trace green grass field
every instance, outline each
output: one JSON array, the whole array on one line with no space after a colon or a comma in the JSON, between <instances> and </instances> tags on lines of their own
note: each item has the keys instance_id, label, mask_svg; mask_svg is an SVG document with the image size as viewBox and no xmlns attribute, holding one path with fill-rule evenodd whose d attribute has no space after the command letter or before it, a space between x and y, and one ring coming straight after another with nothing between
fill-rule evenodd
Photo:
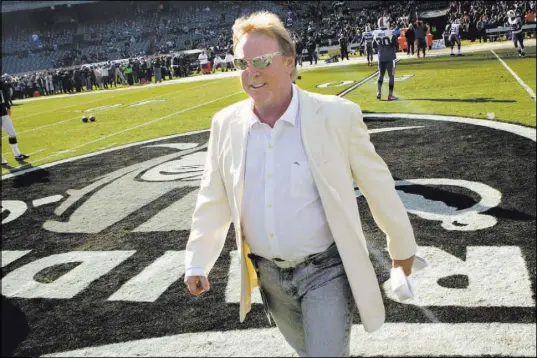
<instances>
[{"instance_id":1,"label":"green grass field","mask_svg":"<svg viewBox=\"0 0 537 358\"><path fill-rule=\"evenodd\" d=\"M241 88L238 77L124 90L107 90L87 95L71 96L28 102L15 102L12 111L12 118L21 150L31 156L27 163L36 166L116 146L169 135L209 128L211 119L215 112L246 97ZM395 94L400 97L400 101L389 102L385 100L388 89L385 80L382 101L376 100L376 78L372 79L348 94L346 98L359 104L364 112L423 113L453 115L487 119L487 113L494 113L496 120L536 127L536 113L535 102L491 52L471 53L461 57L430 57L424 60L417 59L402 61L397 65L396 76L413 75L409 79L395 83ZM347 80L359 81L374 73L377 68L360 65L314 69L300 72L303 78L296 83L303 89L326 94L337 94L352 85L324 88L317 88L320 84ZM517 58L515 49L495 51L527 85L536 91L535 74L536 70L535 47L528 47L526 58ZM2 153L12 166L16 166L4 131L2 137ZM94 114L98 120L94 123L81 123L82 114ZM138 106L129 106L136 103L151 100L160 101ZM107 109L97 107L118 105ZM3 168L2 174L10 172Z\"/></svg>"},{"instance_id":2,"label":"green grass field","mask_svg":"<svg viewBox=\"0 0 537 358\"><path fill-rule=\"evenodd\" d=\"M349 94L346 98L360 104L363 110L372 112L427 113L462 116L487 119L487 113L494 113L496 120L536 127L535 102L491 52L470 53L460 57L433 57L422 60L403 61L398 63L396 69L396 76L413 75L410 79L395 83L395 93L401 100L394 102L379 101L375 98L377 87L376 80L370 81ZM535 91L535 78L536 70L535 47L526 49L527 58L519 58L515 50L500 50L496 52L527 85ZM387 82L383 87L383 98L387 95Z\"/></svg>"}]
</instances>

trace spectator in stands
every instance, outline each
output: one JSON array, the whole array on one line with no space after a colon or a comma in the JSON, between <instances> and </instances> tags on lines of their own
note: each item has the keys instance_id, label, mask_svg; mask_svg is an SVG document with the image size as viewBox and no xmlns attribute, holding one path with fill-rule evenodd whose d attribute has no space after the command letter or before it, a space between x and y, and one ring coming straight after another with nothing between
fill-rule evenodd
<instances>
[{"instance_id":1,"label":"spectator in stands","mask_svg":"<svg viewBox=\"0 0 537 358\"><path fill-rule=\"evenodd\" d=\"M101 80L102 84L105 89L108 89L109 75L109 71L108 66L111 64L109 63L104 65L103 66L101 69Z\"/></svg>"},{"instance_id":2,"label":"spectator in stands","mask_svg":"<svg viewBox=\"0 0 537 358\"><path fill-rule=\"evenodd\" d=\"M133 75L133 71L132 64L133 63L129 62L125 69L125 72L127 80L128 85L130 86L134 85Z\"/></svg>"},{"instance_id":3,"label":"spectator in stands","mask_svg":"<svg viewBox=\"0 0 537 358\"><path fill-rule=\"evenodd\" d=\"M98 89L102 89L102 70L100 66L98 65L97 65L94 70L94 72L96 79L96 83L98 87Z\"/></svg>"},{"instance_id":4,"label":"spectator in stands","mask_svg":"<svg viewBox=\"0 0 537 358\"><path fill-rule=\"evenodd\" d=\"M139 81L139 68L140 66L139 61L138 59L134 59L132 63L132 67L133 71L132 70L133 81L134 83L138 83Z\"/></svg>"},{"instance_id":5,"label":"spectator in stands","mask_svg":"<svg viewBox=\"0 0 537 358\"><path fill-rule=\"evenodd\" d=\"M409 24L409 26L405 33L405 36L407 44L407 56L412 56L414 55L415 43L415 34L413 24Z\"/></svg>"},{"instance_id":6,"label":"spectator in stands","mask_svg":"<svg viewBox=\"0 0 537 358\"><path fill-rule=\"evenodd\" d=\"M161 63L160 58L157 57L154 61L154 67L153 67L155 79L155 83L163 81L161 79L162 75L161 68Z\"/></svg>"},{"instance_id":7,"label":"spectator in stands","mask_svg":"<svg viewBox=\"0 0 537 358\"><path fill-rule=\"evenodd\" d=\"M206 72L204 72L208 67L208 57L206 51L202 51L198 57L199 62L200 66L200 71L204 73Z\"/></svg>"},{"instance_id":8,"label":"spectator in stands","mask_svg":"<svg viewBox=\"0 0 537 358\"><path fill-rule=\"evenodd\" d=\"M45 81L46 93L47 95L51 95L55 94L54 92L53 79L52 74L49 70L46 75Z\"/></svg>"},{"instance_id":9,"label":"spectator in stands","mask_svg":"<svg viewBox=\"0 0 537 358\"><path fill-rule=\"evenodd\" d=\"M97 82L97 78L95 72L95 66L91 66L89 70L90 77L90 81L91 89L89 90L92 90L94 86L96 90L98 87Z\"/></svg>"},{"instance_id":10,"label":"spectator in stands","mask_svg":"<svg viewBox=\"0 0 537 358\"><path fill-rule=\"evenodd\" d=\"M78 68L77 68L74 73L74 81L75 89L77 93L80 93L82 88L82 74L80 69Z\"/></svg>"}]
</instances>

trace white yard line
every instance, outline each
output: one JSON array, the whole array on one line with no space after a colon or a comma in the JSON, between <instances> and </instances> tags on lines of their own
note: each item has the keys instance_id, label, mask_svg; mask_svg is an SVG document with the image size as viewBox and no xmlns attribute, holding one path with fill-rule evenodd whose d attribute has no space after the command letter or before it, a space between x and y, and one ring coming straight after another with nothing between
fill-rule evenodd
<instances>
[{"instance_id":1,"label":"white yard line","mask_svg":"<svg viewBox=\"0 0 537 358\"><path fill-rule=\"evenodd\" d=\"M68 149L69 151L73 151L79 148L81 148L96 142L133 130L146 126L170 117L210 104L221 100L227 98L243 93L243 90L235 93L221 97L211 101L205 102L201 104L183 109L168 115L152 120L148 122L125 129L105 136L99 138ZM62 151L39 159L35 161L32 161L32 164L35 164L49 158L56 156L65 152L66 151Z\"/></svg>"},{"instance_id":2,"label":"white yard line","mask_svg":"<svg viewBox=\"0 0 537 358\"><path fill-rule=\"evenodd\" d=\"M47 149L40 149L40 150L29 153L26 155L31 155L45 151Z\"/></svg>"},{"instance_id":3,"label":"white yard line","mask_svg":"<svg viewBox=\"0 0 537 358\"><path fill-rule=\"evenodd\" d=\"M101 101L105 100L103 98L99 98L99 99L92 100L87 102L80 103L76 103L71 105L66 106L57 108L53 108L50 110L42 112L39 112L28 115L21 117L17 117L16 119L18 120L23 119L34 116L57 111L60 110L73 107L76 106L80 106L95 102ZM125 95L129 93L120 93L120 94L113 95L115 96L104 98L107 100ZM56 95L52 95L54 96L47 96L45 97L50 97L50 99L55 99L64 98L66 97L56 97ZM103 90L102 92L100 91L97 93L104 93L108 92ZM93 91L88 92L89 93Z\"/></svg>"},{"instance_id":4,"label":"white yard line","mask_svg":"<svg viewBox=\"0 0 537 358\"><path fill-rule=\"evenodd\" d=\"M342 92L337 96L342 97L343 97L354 90L367 82L379 74L379 70L377 69L375 72L364 79L358 82L344 91ZM401 59L396 59L396 65L400 60Z\"/></svg>"},{"instance_id":5,"label":"white yard line","mask_svg":"<svg viewBox=\"0 0 537 358\"><path fill-rule=\"evenodd\" d=\"M373 78L378 75L379 71L377 69L377 71L370 75L369 76L353 85L341 93L340 92L339 97L343 97L363 84L367 82Z\"/></svg>"},{"instance_id":6,"label":"white yard line","mask_svg":"<svg viewBox=\"0 0 537 358\"><path fill-rule=\"evenodd\" d=\"M16 133L20 136L22 134L31 132L48 127L57 125L71 121L76 120L82 118L79 116L68 119L44 125L27 130L18 132ZM149 98L146 100L152 100L163 97L175 94L182 91L190 90L201 87L209 85L211 83L207 83L189 88L183 88L173 92L158 96ZM128 92L126 93L120 94L106 99L106 100L129 94ZM82 105L97 101L101 101L104 99L100 99L91 101L76 105ZM37 114L41 114L48 113L59 109L55 109L51 111L41 112ZM18 117L15 119L19 120L27 117ZM140 101L135 101L137 102L130 103L127 105L134 104ZM7 137L7 134L2 136L2 138ZM67 107L72 107L71 105ZM62 108L67 108L66 106Z\"/></svg>"},{"instance_id":7,"label":"white yard line","mask_svg":"<svg viewBox=\"0 0 537 358\"><path fill-rule=\"evenodd\" d=\"M500 62L511 74L515 79L526 91L534 101L537 101L536 96L536 95L530 87L526 85L514 71L499 57L493 49L489 50L493 53Z\"/></svg>"}]
</instances>

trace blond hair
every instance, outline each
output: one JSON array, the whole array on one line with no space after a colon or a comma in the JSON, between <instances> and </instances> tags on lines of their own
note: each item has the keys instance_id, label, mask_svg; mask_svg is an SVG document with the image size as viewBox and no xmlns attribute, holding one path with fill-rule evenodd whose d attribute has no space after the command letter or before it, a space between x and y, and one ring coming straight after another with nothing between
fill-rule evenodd
<instances>
[{"instance_id":1,"label":"blond hair","mask_svg":"<svg viewBox=\"0 0 537 358\"><path fill-rule=\"evenodd\" d=\"M239 41L242 36L249 33L256 32L261 33L273 39L277 40L280 52L282 52L284 56L291 57L296 61L296 50L295 45L289 33L277 15L268 11L260 11L236 19L232 28L233 32L233 51L235 52ZM295 81L298 75L298 71L295 67L291 75L291 80Z\"/></svg>"}]
</instances>

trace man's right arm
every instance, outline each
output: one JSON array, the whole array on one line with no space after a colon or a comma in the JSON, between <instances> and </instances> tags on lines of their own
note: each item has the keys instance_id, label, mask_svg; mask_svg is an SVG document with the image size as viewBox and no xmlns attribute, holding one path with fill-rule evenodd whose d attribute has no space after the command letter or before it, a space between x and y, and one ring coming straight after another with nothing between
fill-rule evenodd
<instances>
[{"instance_id":1,"label":"man's right arm","mask_svg":"<svg viewBox=\"0 0 537 358\"><path fill-rule=\"evenodd\" d=\"M205 165L195 209L192 218L192 224L189 239L186 246L185 263L185 282L189 276L207 276L221 253L231 221L231 212L228 202L224 183L218 162L218 146L221 129L216 119L218 114L213 119Z\"/></svg>"}]
</instances>

